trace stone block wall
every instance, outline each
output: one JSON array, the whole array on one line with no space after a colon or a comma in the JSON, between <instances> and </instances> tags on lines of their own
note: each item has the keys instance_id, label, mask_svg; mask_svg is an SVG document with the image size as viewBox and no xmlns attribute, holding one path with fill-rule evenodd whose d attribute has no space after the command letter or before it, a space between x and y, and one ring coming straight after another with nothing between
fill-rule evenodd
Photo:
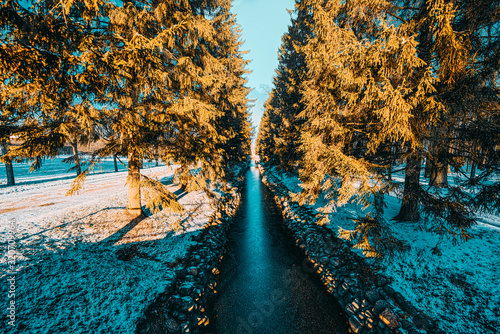
<instances>
[{"instance_id":1,"label":"stone block wall","mask_svg":"<svg viewBox=\"0 0 500 334\"><path fill-rule=\"evenodd\" d=\"M264 182L272 192L277 205L281 208L285 223L294 235L297 244L306 254L314 270L320 277L327 290L336 298L346 313L353 333L437 333L436 327L431 320L425 314L414 307L399 293L391 287L389 278L381 274L378 269L367 264L363 258L352 252L349 246L343 240L339 239L331 229L316 224L318 218L313 210L307 207L301 206L291 200L288 189L281 185L278 180L261 168L261 172L265 175Z\"/></svg>"},{"instance_id":2,"label":"stone block wall","mask_svg":"<svg viewBox=\"0 0 500 334\"><path fill-rule=\"evenodd\" d=\"M160 294L153 304L145 312L143 318L137 326L136 333L140 334L147 333L201 333L210 323L207 308L208 303L217 291L217 277L219 273L218 266L223 257L226 248L228 229L232 223L232 219L240 203L240 196L238 190L238 184L233 193L226 193L219 202L216 210L202 232L193 237L194 244L190 248L186 257L173 264L175 273L175 282L164 293Z\"/></svg>"}]
</instances>

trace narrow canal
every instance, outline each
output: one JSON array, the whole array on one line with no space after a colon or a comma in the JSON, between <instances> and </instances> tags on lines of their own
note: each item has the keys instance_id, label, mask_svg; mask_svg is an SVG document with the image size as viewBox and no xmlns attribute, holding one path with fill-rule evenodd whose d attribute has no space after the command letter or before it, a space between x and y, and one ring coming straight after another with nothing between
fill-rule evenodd
<instances>
[{"instance_id":1,"label":"narrow canal","mask_svg":"<svg viewBox=\"0 0 500 334\"><path fill-rule=\"evenodd\" d=\"M348 333L347 321L335 299L327 293L316 276L312 273L302 252L294 246L292 237L283 225L281 216L268 189L261 181L259 170L252 161L252 165L246 174L246 181L239 210L235 217L235 222L229 233L228 251L221 266L221 275L218 286L218 296L212 307L212 323L208 331L212 333L236 334L245 333L265 334L270 333L276 334L285 333L290 334Z\"/></svg>"}]
</instances>

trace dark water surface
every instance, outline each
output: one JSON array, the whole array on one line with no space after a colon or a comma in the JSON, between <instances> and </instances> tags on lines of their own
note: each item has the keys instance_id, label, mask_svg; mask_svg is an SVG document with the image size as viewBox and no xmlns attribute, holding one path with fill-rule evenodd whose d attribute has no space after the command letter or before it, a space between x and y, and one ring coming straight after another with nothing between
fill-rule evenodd
<instances>
[{"instance_id":1,"label":"dark water surface","mask_svg":"<svg viewBox=\"0 0 500 334\"><path fill-rule=\"evenodd\" d=\"M222 263L217 298L211 308L212 323L207 332L228 334L253 333L263 334L270 333L276 334L283 333L292 334L348 333L347 322L345 316L333 297L328 294L307 264L304 254L294 246L292 237L282 224L282 218L267 187L262 183L259 171L253 163L246 175L246 184L243 190L240 208L235 217L235 222L229 233L228 251Z\"/></svg>"}]
</instances>

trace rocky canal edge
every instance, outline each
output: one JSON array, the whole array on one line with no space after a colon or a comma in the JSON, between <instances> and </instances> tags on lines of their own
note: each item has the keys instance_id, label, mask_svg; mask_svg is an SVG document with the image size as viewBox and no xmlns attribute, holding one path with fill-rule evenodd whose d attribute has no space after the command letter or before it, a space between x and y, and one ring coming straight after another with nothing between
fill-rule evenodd
<instances>
[{"instance_id":1,"label":"rocky canal edge","mask_svg":"<svg viewBox=\"0 0 500 334\"><path fill-rule=\"evenodd\" d=\"M207 310L207 306L216 293L217 279L219 272L218 266L224 255L227 241L228 230L232 223L232 219L240 204L240 193L242 177L249 166L245 165L233 179L231 191L223 194L219 201L215 211L201 233L193 236L194 243L189 249L186 256L171 264L174 270L174 278L171 285L147 308L137 326L136 334L153 333L198 333L210 324Z\"/></svg>"},{"instance_id":2,"label":"rocky canal edge","mask_svg":"<svg viewBox=\"0 0 500 334\"><path fill-rule=\"evenodd\" d=\"M327 291L333 295L347 314L350 327L352 332L361 334L368 333L406 333L410 334L421 333L440 333L435 323L420 310L418 310L405 299L402 294L394 290L390 285L391 279L379 273L376 267L371 266L360 256L352 252L349 246L343 240L339 239L331 229L317 224L318 218L312 209L292 201L287 188L271 173L267 173L265 167L259 166L260 170L263 176L263 181L274 195L274 200L282 212L285 223L294 235L297 246L304 250L310 262L311 273L319 276Z\"/></svg>"}]
</instances>

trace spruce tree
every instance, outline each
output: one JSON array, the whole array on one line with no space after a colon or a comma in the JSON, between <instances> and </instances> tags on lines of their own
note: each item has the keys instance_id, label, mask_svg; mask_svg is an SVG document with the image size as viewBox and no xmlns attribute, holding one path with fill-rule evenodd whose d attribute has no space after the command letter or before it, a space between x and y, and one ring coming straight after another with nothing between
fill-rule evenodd
<instances>
[{"instance_id":1,"label":"spruce tree","mask_svg":"<svg viewBox=\"0 0 500 334\"><path fill-rule=\"evenodd\" d=\"M263 162L272 164L273 165L278 165L278 157L275 151L277 134L276 130L278 125L278 113L274 112L274 108L272 106L276 100L273 90L269 96L264 105L265 109L260 122L256 143L256 152L260 157Z\"/></svg>"},{"instance_id":2,"label":"spruce tree","mask_svg":"<svg viewBox=\"0 0 500 334\"><path fill-rule=\"evenodd\" d=\"M498 122L500 87L496 79L500 68L498 52L500 47L500 4L496 1L485 1L459 0L437 6L445 19L445 23L438 21L435 25L435 51L438 61L438 73L440 78L439 97L448 108L445 116L448 142L444 150L447 161L459 175L458 186L451 189L452 193L457 193L464 187L468 189L467 193L461 196L461 201L473 208L489 211L498 210L498 198L490 191L499 185L493 174L498 172L500 163L496 147L500 141L497 130L499 126ZM460 171L465 159L472 161L474 166L481 166L484 172L468 177Z\"/></svg>"},{"instance_id":3,"label":"spruce tree","mask_svg":"<svg viewBox=\"0 0 500 334\"><path fill-rule=\"evenodd\" d=\"M344 4L333 2L323 5L316 1L305 1L304 6L312 12L315 24L314 36L304 48L310 79L303 84L306 107L302 115L307 119L303 134L304 159L301 175L305 182L304 197L313 201L322 189L341 205L354 197L361 200L381 187L383 182L378 171L385 168L377 160L378 150L387 142L399 142L417 145L413 112L419 105L433 101L427 101L426 92L432 89L433 80L416 51L417 43L409 25L391 26L387 20L388 3L372 3L368 7L365 2L349 1ZM337 178L341 179L338 190L331 186L337 183ZM328 174L330 181L322 182ZM424 73L417 78L415 73ZM355 182L360 182L360 187L355 186Z\"/></svg>"},{"instance_id":4,"label":"spruce tree","mask_svg":"<svg viewBox=\"0 0 500 334\"><path fill-rule=\"evenodd\" d=\"M228 181L231 177L234 166L246 160L250 154L251 132L249 117L247 96L250 90L245 86L247 81L244 76L249 73L245 68L248 62L242 58L243 53L240 49L242 44L240 39L241 29L236 23L234 15L230 13L230 1L219 1L217 14L213 20L216 42L207 44L207 48L212 55L217 58L223 69L220 82L214 82L214 89L209 95L221 114L215 118L214 123L217 135L209 139L216 143L215 148L221 158L220 162L223 172L220 176L225 175ZM214 172L220 174L219 170Z\"/></svg>"},{"instance_id":5,"label":"spruce tree","mask_svg":"<svg viewBox=\"0 0 500 334\"><path fill-rule=\"evenodd\" d=\"M0 74L3 85L0 95L0 104L2 108L2 125L14 125L12 133L19 139L20 145L11 149L5 159L20 159L25 158L33 160L32 169L40 168L43 158L57 156L59 148L65 145L67 128L79 124L94 123L92 116L81 114L77 120L71 114L71 110L91 99L96 87L89 84L92 78L100 75L86 65L96 23L99 17L99 1L78 2L38 1L26 1L8 0L0 8L0 25L3 31L0 42Z\"/></svg>"},{"instance_id":6,"label":"spruce tree","mask_svg":"<svg viewBox=\"0 0 500 334\"><path fill-rule=\"evenodd\" d=\"M203 188L207 188L206 183L217 179L223 175L221 153L216 144L220 142L215 120L225 114L218 104L222 98L232 98L233 91L228 92L222 83L232 83L237 79L228 80L238 69L225 69L224 64L229 56L221 54L226 46L214 24L227 18L229 2L187 2L160 1L149 6L135 2L128 2L122 7L116 7L111 10L108 36L111 40L109 50L102 57L107 60L103 67L108 69L111 84L101 102L115 107L105 111L107 121L111 123L115 134L109 138L106 147L98 153L104 155L111 153L127 154L129 158L129 210L140 212L140 195L141 179L137 162L144 158L154 158L157 151L152 147L159 147L160 156L163 161L176 161L181 165L180 174L181 185L186 188L193 179ZM173 194L168 195L167 189L162 189L165 201L163 206L180 209ZM191 175L188 168L192 165L201 167L201 175ZM146 178L144 185L155 185L155 191L159 191L160 184ZM225 31L226 38L231 29Z\"/></svg>"},{"instance_id":7,"label":"spruce tree","mask_svg":"<svg viewBox=\"0 0 500 334\"><path fill-rule=\"evenodd\" d=\"M264 161L270 160L266 157L272 157L277 160L272 162L280 168L290 171L294 169L300 158L300 130L302 122L298 115L304 108L302 101L301 84L306 78L307 73L305 59L300 49L306 42L311 33L311 27L310 18L307 12L297 8L300 1L296 1L296 10L292 13L291 24L282 38L282 44L278 53L278 66L274 80L274 86L269 98L265 105L266 113L273 118L273 133L267 134L274 144L262 147Z\"/></svg>"},{"instance_id":8,"label":"spruce tree","mask_svg":"<svg viewBox=\"0 0 500 334\"><path fill-rule=\"evenodd\" d=\"M422 205L422 211L432 224L435 231L466 239L470 236L465 230L474 223L474 216L470 202L475 202L473 194L476 190L469 188L466 192L462 186L453 186L448 184L448 167L453 166L455 171L460 171L465 158L474 161L480 160L480 150L470 149L470 145L477 147L477 141L471 138L471 133L478 137L474 130L478 119L496 112L494 105L498 98L498 87L492 83L492 73L498 70L498 63L494 65L496 56L492 56L498 48L498 37L493 37L487 33L498 29L498 4L493 1L429 1L413 2L409 8L400 9L399 16L414 22L421 41L418 46L420 57L429 64L436 78L434 97L442 107L433 121L429 123L421 142L429 142L426 154L426 171L430 180L429 185L435 187L448 187L446 193L422 188L413 182L414 187L406 187L411 176L409 172L405 179L405 189L401 211L397 218L404 220L414 220L420 218L419 205ZM496 143L496 135L489 138ZM484 175L483 182L491 175ZM464 175L460 173L459 179L464 179ZM415 169L419 169L419 164L415 164ZM420 149L421 157L424 150ZM412 164L406 164L408 169ZM492 157L496 154L487 154Z\"/></svg>"},{"instance_id":9,"label":"spruce tree","mask_svg":"<svg viewBox=\"0 0 500 334\"><path fill-rule=\"evenodd\" d=\"M260 122L259 128L256 140L256 154L260 156L261 161L266 163L270 162L273 156L271 149L272 149L272 135L271 128L273 125L270 120L270 109L267 105L267 100L266 102L266 107ZM271 95L269 99L273 97Z\"/></svg>"},{"instance_id":10,"label":"spruce tree","mask_svg":"<svg viewBox=\"0 0 500 334\"><path fill-rule=\"evenodd\" d=\"M414 34L412 22L393 25L392 6L389 2L341 1L324 2L311 0L303 2L303 8L310 11L314 21L314 35L303 49L306 56L309 78L303 85L305 109L300 115L306 120L302 135L302 149L304 153L299 172L301 178L303 190L299 198L304 202L314 202L321 192L331 201L324 211L355 201L366 207L370 205L374 208L364 217L357 220L357 228L353 231L342 231L341 236L356 241L355 247L363 249L367 256L381 256L381 251L388 252L392 249L401 249L402 244L391 236L384 215L384 193L393 188L386 171L391 161L384 157L396 147L406 147L407 157L407 170L420 166L420 133L440 106L428 93L433 91L435 81L428 65L419 56L417 46L419 42ZM419 170L411 170L417 176Z\"/></svg>"},{"instance_id":11,"label":"spruce tree","mask_svg":"<svg viewBox=\"0 0 500 334\"><path fill-rule=\"evenodd\" d=\"M8 155L33 159L35 168L39 167L43 157L54 156L69 138L72 142L103 135L101 129L106 129L105 146L96 152L97 156L128 156L129 210L135 214L142 213L140 188L145 187L146 204L156 210L160 208L182 210L175 197L160 182L139 174L141 160L158 157L167 162L179 162L185 172L190 165L202 165L202 177L208 182L220 179L223 175L220 142L216 120L229 110L220 109L218 102L223 99L229 100L238 108L237 119L247 117L245 95L240 73L244 64L235 59L239 57L234 50L225 55L217 54L226 47L215 24L227 20L230 2L226 1L127 1L122 5L103 1L81 2L40 2L26 9L16 1L8 1L2 8L1 25L4 31L1 53L1 72L3 81L8 83L2 93L2 118L11 123L21 124L17 133L22 144ZM77 192L89 170L89 167L77 177L69 194ZM224 81L241 88L230 91L223 86ZM225 35L234 33L230 24L226 24ZM247 120L240 122L243 129ZM27 66L12 65L21 62ZM248 146L243 139L239 144Z\"/></svg>"},{"instance_id":12,"label":"spruce tree","mask_svg":"<svg viewBox=\"0 0 500 334\"><path fill-rule=\"evenodd\" d=\"M421 221L436 233L450 235L454 240L470 238L466 230L474 223L474 209L498 208L497 183L491 178L498 170L498 108L498 91L499 4L491 0L479 1L402 0L386 1L322 1L311 0L298 2L298 10L310 14L312 31L306 44L298 50L306 57L307 79L302 86L302 102L304 110L298 116L303 119L301 145L302 156L299 172L304 190L298 197L302 202L313 202L321 192L331 201L326 210L354 201L373 207L366 217L358 218L355 231L342 231L341 236L351 240L368 255L375 257L403 246L390 235L389 223L384 221L384 194L399 186L392 180L391 167L394 162L405 163L405 179L400 213L394 218L405 221ZM280 112L279 86L283 81L275 81L275 87L267 103L258 138L258 148L264 160L281 164L278 148L286 136L282 131L284 118ZM485 171L472 178L462 177L461 168L467 159ZM429 186L421 186L420 176L423 157L431 179ZM461 174L455 185L448 183L448 165Z\"/></svg>"}]
</instances>

